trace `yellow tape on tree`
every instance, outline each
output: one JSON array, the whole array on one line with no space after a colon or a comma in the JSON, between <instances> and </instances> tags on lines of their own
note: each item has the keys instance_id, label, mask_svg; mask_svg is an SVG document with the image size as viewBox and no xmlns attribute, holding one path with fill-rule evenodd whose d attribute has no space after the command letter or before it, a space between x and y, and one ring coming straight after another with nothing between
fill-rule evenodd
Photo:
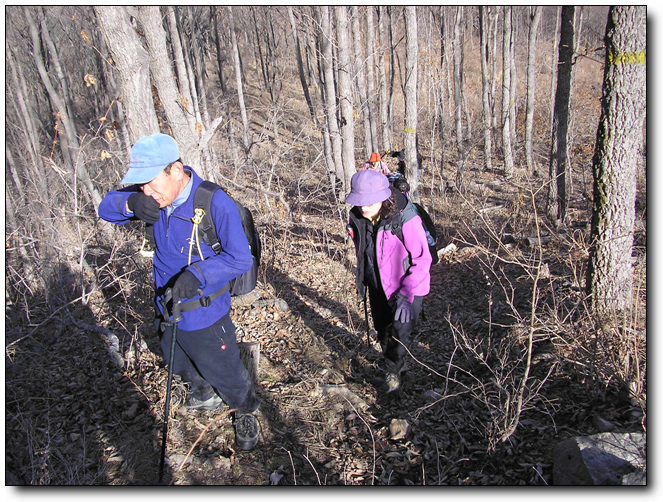
<instances>
[{"instance_id":1,"label":"yellow tape on tree","mask_svg":"<svg viewBox=\"0 0 663 502\"><path fill-rule=\"evenodd\" d=\"M623 53L617 54L611 53L613 52L608 53L608 61L610 65L638 64L646 64L646 51L647 50L635 53Z\"/></svg>"}]
</instances>

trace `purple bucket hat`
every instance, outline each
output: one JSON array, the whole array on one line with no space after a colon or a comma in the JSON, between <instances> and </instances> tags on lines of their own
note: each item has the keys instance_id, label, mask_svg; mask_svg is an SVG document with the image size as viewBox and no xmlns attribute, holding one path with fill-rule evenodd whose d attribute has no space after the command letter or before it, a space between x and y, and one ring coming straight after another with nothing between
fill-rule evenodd
<instances>
[{"instance_id":1,"label":"purple bucket hat","mask_svg":"<svg viewBox=\"0 0 663 502\"><path fill-rule=\"evenodd\" d=\"M391 193L389 181L386 175L373 170L363 170L354 174L351 180L351 192L347 197L345 202L355 206L366 206L382 202L390 197Z\"/></svg>"}]
</instances>

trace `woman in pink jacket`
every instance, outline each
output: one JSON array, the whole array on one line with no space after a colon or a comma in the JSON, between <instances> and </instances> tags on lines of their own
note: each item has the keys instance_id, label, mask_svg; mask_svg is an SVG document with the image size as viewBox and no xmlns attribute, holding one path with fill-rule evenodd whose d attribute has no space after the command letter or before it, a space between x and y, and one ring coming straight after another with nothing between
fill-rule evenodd
<instances>
[{"instance_id":1,"label":"woman in pink jacket","mask_svg":"<svg viewBox=\"0 0 663 502\"><path fill-rule=\"evenodd\" d=\"M351 191L345 202L354 206L351 210L348 230L355 244L357 260L357 272L356 283L359 294L365 299L367 290L374 324L385 360L385 377L388 393L400 390L400 377L411 334L417 322L424 298L430 291L430 269L432 261L422 221L411 202L400 192L391 186L386 176L374 170L363 170L355 173L351 181Z\"/></svg>"}]
</instances>

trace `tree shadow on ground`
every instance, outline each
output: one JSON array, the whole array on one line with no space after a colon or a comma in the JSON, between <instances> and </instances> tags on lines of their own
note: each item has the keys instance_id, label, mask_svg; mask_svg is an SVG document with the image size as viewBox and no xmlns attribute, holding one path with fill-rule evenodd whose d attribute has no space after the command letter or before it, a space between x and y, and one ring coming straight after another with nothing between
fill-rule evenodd
<instances>
[{"instance_id":1,"label":"tree shadow on ground","mask_svg":"<svg viewBox=\"0 0 663 502\"><path fill-rule=\"evenodd\" d=\"M28 299L29 306L43 305L32 309L30 320L26 319L23 312L8 311L6 361L6 467L18 484L83 485L140 483L146 479L155 479L158 460L158 447L155 443L156 418L147 399L128 377L124 369L113 365L109 356L109 342L90 307L72 299L77 296L77 277L65 264L53 274L48 286L51 303L44 306L43 297L37 296Z\"/></svg>"}]
</instances>

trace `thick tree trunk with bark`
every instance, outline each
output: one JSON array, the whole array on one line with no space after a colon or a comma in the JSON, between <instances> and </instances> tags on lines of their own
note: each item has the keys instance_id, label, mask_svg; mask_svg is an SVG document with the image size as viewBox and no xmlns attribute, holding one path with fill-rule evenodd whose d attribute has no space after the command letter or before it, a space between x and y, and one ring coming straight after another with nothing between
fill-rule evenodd
<instances>
[{"instance_id":1,"label":"thick tree trunk with bark","mask_svg":"<svg viewBox=\"0 0 663 502\"><path fill-rule=\"evenodd\" d=\"M619 6L610 8L605 39L606 53L600 123L598 127L593 165L594 180L590 255L587 280L587 290L594 308L600 313L613 313L629 309L632 304L633 265L632 261L633 232L635 213L636 178L638 161L643 149L643 130L646 111L646 8L642 6Z\"/></svg>"},{"instance_id":2,"label":"thick tree trunk with bark","mask_svg":"<svg viewBox=\"0 0 663 502\"><path fill-rule=\"evenodd\" d=\"M94 10L101 30L113 60L113 65L119 77L120 96L127 119L130 140L132 144L141 137L159 132L159 127L153 102L149 71L149 54L143 46L132 26L130 18L124 6L96 6Z\"/></svg>"},{"instance_id":3,"label":"thick tree trunk with bark","mask_svg":"<svg viewBox=\"0 0 663 502\"><path fill-rule=\"evenodd\" d=\"M184 161L192 165L200 166L200 155L196 152L197 138L187 118L187 111L183 106L170 63L171 59L166 40L166 32L163 27L161 14L159 6L144 6L138 8L138 18L143 30L147 43L150 60L150 71L153 76L152 80L159 96L160 103L166 115L170 129L169 133L175 138L181 155ZM175 32L173 38L179 39L179 35Z\"/></svg>"}]
</instances>

